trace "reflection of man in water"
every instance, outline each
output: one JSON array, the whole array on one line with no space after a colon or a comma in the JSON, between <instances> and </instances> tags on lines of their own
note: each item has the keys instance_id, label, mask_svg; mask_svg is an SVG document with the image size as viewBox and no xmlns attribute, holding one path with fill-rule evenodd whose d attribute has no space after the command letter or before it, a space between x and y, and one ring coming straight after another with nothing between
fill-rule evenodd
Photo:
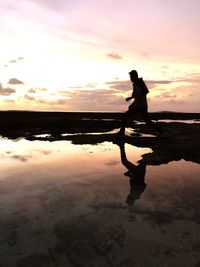
<instances>
[{"instance_id":1,"label":"reflection of man in water","mask_svg":"<svg viewBox=\"0 0 200 267\"><path fill-rule=\"evenodd\" d=\"M129 170L123 175L130 177L130 192L127 198L126 202L129 206L130 205L134 204L135 200L140 198L141 194L144 192L146 185L144 182L145 178L146 169L146 165L145 163L141 161L138 166L134 164L127 160L125 150L125 143L122 143L119 145L120 147L121 160L122 164Z\"/></svg>"},{"instance_id":2,"label":"reflection of man in water","mask_svg":"<svg viewBox=\"0 0 200 267\"><path fill-rule=\"evenodd\" d=\"M128 111L125 112L123 116L121 124L120 135L124 135L125 133L125 129L127 121L129 118L134 116L134 115L139 113L147 124L155 129L159 134L160 135L164 134L164 130L157 124L151 120L148 114L147 98L146 95L147 95L149 91L142 78L139 78L136 70L131 70L133 71L129 72L130 78L133 84L133 91L131 96L126 98L126 101L130 101L128 100L134 99L134 102L129 106Z\"/></svg>"}]
</instances>

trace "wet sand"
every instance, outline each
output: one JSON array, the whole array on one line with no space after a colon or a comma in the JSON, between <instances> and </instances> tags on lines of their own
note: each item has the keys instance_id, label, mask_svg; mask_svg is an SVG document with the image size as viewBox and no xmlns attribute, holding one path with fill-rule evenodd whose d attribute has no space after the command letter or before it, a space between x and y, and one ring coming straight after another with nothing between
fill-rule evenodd
<instances>
[{"instance_id":1,"label":"wet sand","mask_svg":"<svg viewBox=\"0 0 200 267\"><path fill-rule=\"evenodd\" d=\"M159 123L168 131L168 135L164 137L157 137L155 132L144 124L130 122L125 138L119 139L116 133L120 124L120 114L76 114L63 116L56 114L45 119L46 114L26 115L22 113L16 117L4 117L1 129L2 138L1 142L0 209L0 266L7 267L81 266L85 267L94 266L127 266L156 267L164 266L177 267L181 266L190 267L200 267L200 214L199 210L200 176L200 143L199 139L200 125L195 123ZM193 115L179 114L179 119L197 120L199 115ZM173 119L169 113L165 118L161 115L162 119Z\"/></svg>"}]
</instances>

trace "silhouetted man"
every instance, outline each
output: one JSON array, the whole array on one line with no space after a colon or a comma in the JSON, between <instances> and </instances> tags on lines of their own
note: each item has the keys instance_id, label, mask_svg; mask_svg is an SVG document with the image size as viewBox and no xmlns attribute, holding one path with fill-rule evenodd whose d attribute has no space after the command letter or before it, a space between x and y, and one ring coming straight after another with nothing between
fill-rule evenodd
<instances>
[{"instance_id":1,"label":"silhouetted man","mask_svg":"<svg viewBox=\"0 0 200 267\"><path fill-rule=\"evenodd\" d=\"M120 150L121 160L122 164L129 170L123 175L130 177L130 192L128 196L127 197L126 202L129 206L134 204L135 200L140 198L141 195L144 191L146 187L146 185L144 181L145 179L146 168L146 164L142 161L140 161L139 166L135 165L129 161L127 159L125 151L125 143L120 143Z\"/></svg>"},{"instance_id":2,"label":"silhouetted man","mask_svg":"<svg viewBox=\"0 0 200 267\"><path fill-rule=\"evenodd\" d=\"M126 98L126 102L134 98L134 102L129 106L128 111L125 112L122 119L120 133L122 135L126 134L125 133L125 129L128 118L131 117L137 113L140 113L143 119L148 125L152 127L161 135L164 133L164 130L150 119L148 113L147 97L145 96L147 95L149 91L142 78L139 78L136 70L131 70L133 71L129 72L130 78L133 84L133 91L131 96Z\"/></svg>"}]
</instances>

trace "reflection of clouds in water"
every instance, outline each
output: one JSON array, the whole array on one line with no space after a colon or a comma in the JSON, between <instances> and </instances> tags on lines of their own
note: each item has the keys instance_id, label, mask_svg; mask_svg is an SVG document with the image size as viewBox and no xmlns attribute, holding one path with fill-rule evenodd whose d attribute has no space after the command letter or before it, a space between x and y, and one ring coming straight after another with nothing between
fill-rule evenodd
<instances>
[{"instance_id":1,"label":"reflection of clouds in water","mask_svg":"<svg viewBox=\"0 0 200 267\"><path fill-rule=\"evenodd\" d=\"M102 142L104 143L99 143L87 145L80 145L79 148L80 149L85 152L91 153L102 152L114 151L114 146L116 146L109 142Z\"/></svg>"},{"instance_id":2,"label":"reflection of clouds in water","mask_svg":"<svg viewBox=\"0 0 200 267\"><path fill-rule=\"evenodd\" d=\"M44 144L27 141L23 140L24 139L16 140L11 140L4 138L0 142L0 156L1 162L4 160L15 160L22 162L26 162L31 159L35 159L37 160L42 155L47 156L54 152L58 151L52 148L50 151L49 146L46 150L44 147Z\"/></svg>"},{"instance_id":3,"label":"reflection of clouds in water","mask_svg":"<svg viewBox=\"0 0 200 267\"><path fill-rule=\"evenodd\" d=\"M118 145L115 145L109 142L104 142L100 144L98 144L97 148L98 150L96 151L100 152L113 151L114 151L117 146Z\"/></svg>"},{"instance_id":4,"label":"reflection of clouds in water","mask_svg":"<svg viewBox=\"0 0 200 267\"><path fill-rule=\"evenodd\" d=\"M2 153L0 153L0 158L7 159L11 159L18 160L22 162L25 162L29 160L30 159L37 159L39 155L39 154L46 155L46 156L51 154L52 152L53 154L53 151L43 150L44 151L40 150L30 151L30 154L24 154L23 150L20 154L20 151L13 150L15 151L6 151Z\"/></svg>"},{"instance_id":5,"label":"reflection of clouds in water","mask_svg":"<svg viewBox=\"0 0 200 267\"><path fill-rule=\"evenodd\" d=\"M48 155L52 153L52 151L48 151L44 150L45 151L40 151L40 153L44 155Z\"/></svg>"},{"instance_id":6,"label":"reflection of clouds in water","mask_svg":"<svg viewBox=\"0 0 200 267\"><path fill-rule=\"evenodd\" d=\"M90 154L91 150L91 147L87 145L81 145L80 149L85 152L89 152Z\"/></svg>"},{"instance_id":7,"label":"reflection of clouds in water","mask_svg":"<svg viewBox=\"0 0 200 267\"><path fill-rule=\"evenodd\" d=\"M108 166L115 166L119 164L120 162L121 161L112 160L111 161L107 161L105 164Z\"/></svg>"},{"instance_id":8,"label":"reflection of clouds in water","mask_svg":"<svg viewBox=\"0 0 200 267\"><path fill-rule=\"evenodd\" d=\"M200 120L196 119L192 120L177 120L163 119L159 119L158 122L173 123L173 122L178 123L184 123L191 124L195 123L200 124Z\"/></svg>"},{"instance_id":9,"label":"reflection of clouds in water","mask_svg":"<svg viewBox=\"0 0 200 267\"><path fill-rule=\"evenodd\" d=\"M19 160L21 162L26 162L30 159L33 159L34 158L33 154L32 156L30 152L30 154L21 154L18 152L17 154L17 151L12 151L14 152L8 151L4 153L1 153L0 156L1 160L5 159L6 161L6 159L15 160Z\"/></svg>"},{"instance_id":10,"label":"reflection of clouds in water","mask_svg":"<svg viewBox=\"0 0 200 267\"><path fill-rule=\"evenodd\" d=\"M50 150L45 150L37 149L39 150L34 150L34 151L44 155L48 155L54 152Z\"/></svg>"},{"instance_id":11,"label":"reflection of clouds in water","mask_svg":"<svg viewBox=\"0 0 200 267\"><path fill-rule=\"evenodd\" d=\"M29 156L25 156L17 155L12 155L10 158L18 160L22 162L25 162L29 159L33 157Z\"/></svg>"}]
</instances>

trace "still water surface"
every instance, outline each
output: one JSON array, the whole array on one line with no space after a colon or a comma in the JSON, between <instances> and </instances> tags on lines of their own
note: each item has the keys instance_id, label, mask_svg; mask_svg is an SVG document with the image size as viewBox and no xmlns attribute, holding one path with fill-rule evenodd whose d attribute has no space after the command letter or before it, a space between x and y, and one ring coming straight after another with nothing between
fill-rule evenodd
<instances>
[{"instance_id":1,"label":"still water surface","mask_svg":"<svg viewBox=\"0 0 200 267\"><path fill-rule=\"evenodd\" d=\"M96 145L74 145L66 141L47 142L35 141L31 142L23 139L15 141L1 138L0 143L0 266L96 266L183 266L187 267L198 266L200 251L200 165L195 163L182 160L156 166L145 165L138 162L144 154L153 152L150 148L140 148L126 144L124 150L117 145L107 142Z\"/></svg>"}]
</instances>

